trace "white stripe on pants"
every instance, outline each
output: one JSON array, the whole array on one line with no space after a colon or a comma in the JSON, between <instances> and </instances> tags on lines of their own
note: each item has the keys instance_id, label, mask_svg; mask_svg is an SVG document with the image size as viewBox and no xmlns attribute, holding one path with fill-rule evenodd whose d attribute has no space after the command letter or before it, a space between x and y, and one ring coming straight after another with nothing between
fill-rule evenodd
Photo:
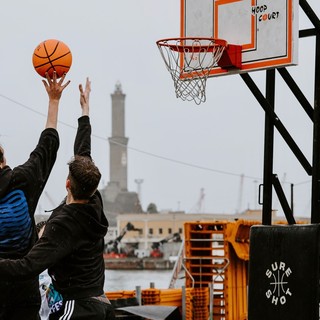
<instances>
[{"instance_id":1,"label":"white stripe on pants","mask_svg":"<svg viewBox=\"0 0 320 320\"><path fill-rule=\"evenodd\" d=\"M69 300L65 302L64 314L58 319L61 320L69 320L71 318L72 314L73 314L75 301L73 300Z\"/></svg>"}]
</instances>

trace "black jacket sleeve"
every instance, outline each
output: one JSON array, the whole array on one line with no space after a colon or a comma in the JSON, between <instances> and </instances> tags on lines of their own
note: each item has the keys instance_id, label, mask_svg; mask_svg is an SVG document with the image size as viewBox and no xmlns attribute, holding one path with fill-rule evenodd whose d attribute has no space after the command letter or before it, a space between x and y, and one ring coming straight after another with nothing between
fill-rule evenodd
<instances>
[{"instance_id":1,"label":"black jacket sleeve","mask_svg":"<svg viewBox=\"0 0 320 320\"><path fill-rule=\"evenodd\" d=\"M90 120L88 116L83 116L78 119L78 127L74 145L74 155L86 156L91 157L91 127Z\"/></svg>"},{"instance_id":2,"label":"black jacket sleeve","mask_svg":"<svg viewBox=\"0 0 320 320\"><path fill-rule=\"evenodd\" d=\"M39 199L48 179L56 160L58 148L59 148L59 139L58 132L52 128L48 128L42 132L36 147L30 155L28 160L23 164L13 169L13 173L12 180L14 184L12 187L22 189L26 196L29 208L29 214L33 216Z\"/></svg>"},{"instance_id":3,"label":"black jacket sleeve","mask_svg":"<svg viewBox=\"0 0 320 320\"><path fill-rule=\"evenodd\" d=\"M7 259L0 260L0 281L21 281L31 279L52 266L69 254L73 250L74 242L72 228L68 227L69 223L65 221L59 221L60 220L55 221L51 220L46 226L43 235L24 258L15 260Z\"/></svg>"}]
</instances>

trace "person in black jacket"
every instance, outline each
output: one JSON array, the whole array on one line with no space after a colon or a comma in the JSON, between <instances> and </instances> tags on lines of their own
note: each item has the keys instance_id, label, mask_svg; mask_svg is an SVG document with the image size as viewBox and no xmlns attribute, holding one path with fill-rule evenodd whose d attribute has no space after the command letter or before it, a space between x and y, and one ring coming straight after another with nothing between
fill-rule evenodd
<instances>
[{"instance_id":1,"label":"person in black jacket","mask_svg":"<svg viewBox=\"0 0 320 320\"><path fill-rule=\"evenodd\" d=\"M103 256L104 244L104 237L108 229L108 221L104 214L101 195L97 189L101 176L100 172L91 158L91 128L89 116L89 97L91 89L91 83L87 77L85 90L79 85L82 115L78 120L78 127L74 147L74 157L69 163L69 172L66 182L67 195L65 201L56 208L48 219L42 236L31 250L24 258L17 260L0 260L0 280L9 279L13 281L18 281L36 276L47 268L51 277L54 287L63 296L63 308L61 312L51 315L49 319L67 319L72 320L79 319L110 320L115 318L113 308L104 293L104 275L105 269Z\"/></svg>"},{"instance_id":2,"label":"person in black jacket","mask_svg":"<svg viewBox=\"0 0 320 320\"><path fill-rule=\"evenodd\" d=\"M36 242L38 238L35 226L34 216L37 204L48 179L56 159L57 153L59 146L59 138L57 130L57 119L60 99L63 91L70 81L68 81L64 84L65 75L58 81L55 73L52 79L47 75L46 80L42 80L49 98L49 104L45 129L41 133L40 138L36 147L30 155L28 160L23 164L11 169L7 164L5 150L0 145L0 258L19 259L26 255ZM38 319L38 315L41 302L39 290L38 275L32 275L21 282L11 281L3 277L0 282L0 320L15 320L26 319L33 320Z\"/></svg>"}]
</instances>

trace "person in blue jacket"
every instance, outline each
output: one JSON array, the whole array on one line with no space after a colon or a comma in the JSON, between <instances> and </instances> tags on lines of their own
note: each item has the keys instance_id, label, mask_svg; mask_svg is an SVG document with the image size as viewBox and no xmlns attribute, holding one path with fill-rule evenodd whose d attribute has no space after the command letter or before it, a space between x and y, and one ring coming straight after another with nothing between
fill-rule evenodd
<instances>
[{"instance_id":1,"label":"person in blue jacket","mask_svg":"<svg viewBox=\"0 0 320 320\"><path fill-rule=\"evenodd\" d=\"M0 281L7 279L11 281L19 281L37 276L47 268L54 287L62 295L63 301L62 310L54 314L50 314L49 319L66 319L73 320L80 319L109 320L114 319L114 310L104 292L105 268L103 256L104 246L104 238L108 229L108 221L104 213L101 195L97 189L101 178L101 174L91 157L91 126L89 116L89 97L91 89L91 83L87 77L85 89L79 84L82 115L78 120L78 127L74 147L74 156L68 164L69 170L65 185L67 192L66 198L52 213L46 223L42 236L26 256L17 260L4 259L0 261Z\"/></svg>"},{"instance_id":2,"label":"person in blue jacket","mask_svg":"<svg viewBox=\"0 0 320 320\"><path fill-rule=\"evenodd\" d=\"M0 146L0 258L19 259L28 254L38 238L35 226L34 216L38 201L46 184L55 162L59 145L59 136L57 130L57 122L60 99L63 91L71 81L64 82L65 74L59 80L54 72L52 79L47 75L46 80L42 80L49 98L49 103L45 128L42 132L37 145L30 155L26 162L12 169L7 163L6 155L4 148ZM38 316L41 300L39 290L38 275L34 274L20 282L12 281L7 278L0 279L0 320L19 320L23 319L34 320L39 319Z\"/></svg>"}]
</instances>

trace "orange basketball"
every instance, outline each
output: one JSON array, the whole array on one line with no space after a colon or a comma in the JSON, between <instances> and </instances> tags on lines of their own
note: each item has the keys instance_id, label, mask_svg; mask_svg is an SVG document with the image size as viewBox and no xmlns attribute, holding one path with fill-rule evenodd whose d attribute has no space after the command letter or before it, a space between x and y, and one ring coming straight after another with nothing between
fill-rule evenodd
<instances>
[{"instance_id":1,"label":"orange basketball","mask_svg":"<svg viewBox=\"0 0 320 320\"><path fill-rule=\"evenodd\" d=\"M68 72L71 66L72 62L72 56L71 52L69 48L66 44L61 41L53 39L49 39L42 42L37 46L33 53L32 61L34 67L36 71L40 76L45 77L45 74L47 71L51 79L52 78L53 72L56 71L57 77L60 78L63 74Z\"/></svg>"}]
</instances>

